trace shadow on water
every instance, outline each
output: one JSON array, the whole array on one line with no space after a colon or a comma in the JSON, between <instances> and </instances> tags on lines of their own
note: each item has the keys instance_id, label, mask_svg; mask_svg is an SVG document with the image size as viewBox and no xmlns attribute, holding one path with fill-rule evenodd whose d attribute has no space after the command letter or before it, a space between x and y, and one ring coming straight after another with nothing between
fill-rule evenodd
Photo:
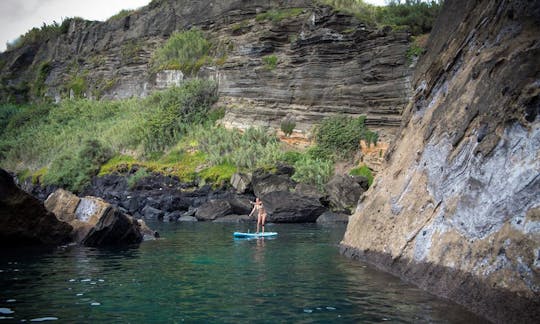
<instances>
[{"instance_id":1,"label":"shadow on water","mask_svg":"<svg viewBox=\"0 0 540 324\"><path fill-rule=\"evenodd\" d=\"M321 227L314 224L269 224L267 230L279 232L278 237L249 240L235 240L232 236L233 231L247 231L251 227L242 224L184 223L173 224L158 223L150 225L162 234L162 239L143 243L137 248L97 249L72 246L39 254L12 254L0 261L0 309L8 309L14 313L4 314L16 321L47 317L53 317L70 322L192 322L335 322L433 322L437 323L460 322L475 322L476 318L455 304L434 297L385 274L374 270L361 263L347 259L339 254L337 245L343 236L345 227Z\"/></svg>"}]
</instances>

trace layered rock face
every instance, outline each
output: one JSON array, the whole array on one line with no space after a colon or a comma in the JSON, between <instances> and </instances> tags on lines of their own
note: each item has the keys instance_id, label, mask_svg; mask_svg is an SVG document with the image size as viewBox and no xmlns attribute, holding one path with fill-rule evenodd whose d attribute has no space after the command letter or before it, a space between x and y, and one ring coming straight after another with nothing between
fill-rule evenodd
<instances>
[{"instance_id":1,"label":"layered rock face","mask_svg":"<svg viewBox=\"0 0 540 324\"><path fill-rule=\"evenodd\" d=\"M496 322L536 322L540 316L540 122L539 80L540 64L540 3L533 1L500 1L474 2L462 0L447 0L429 41L427 54L419 61L413 82L416 93L405 111L403 125L396 141L388 151L385 169L351 218L342 245L343 253L370 262L432 292L454 300Z\"/></svg>"},{"instance_id":2,"label":"layered rock face","mask_svg":"<svg viewBox=\"0 0 540 324\"><path fill-rule=\"evenodd\" d=\"M270 126L279 129L280 122L288 114L296 119L296 129L305 134L324 116L341 113L353 116L368 115L367 124L384 132L380 135L393 134L400 122L400 115L408 99L410 72L406 56L409 35L404 32L393 32L389 29L377 30L358 21L354 17L334 12L328 7L320 7L310 0L278 1L184 1L161 0L124 17L102 22L72 20L66 33L48 42L26 46L0 54L1 96L24 100L40 89L49 97L58 101L71 95L80 95L91 98L110 98L143 97L156 90L179 84L188 76L174 70L151 73L149 68L153 52L163 44L174 31L196 27L202 29L210 39L224 48L225 55L221 63L204 67L197 76L211 78L219 81L220 105L227 108L224 124L231 127ZM271 10L285 12L293 8L301 9L284 19L262 19L257 15ZM275 56L275 64L264 60L269 56Z\"/></svg>"},{"instance_id":3,"label":"layered rock face","mask_svg":"<svg viewBox=\"0 0 540 324\"><path fill-rule=\"evenodd\" d=\"M55 215L47 211L41 202L16 186L11 175L2 169L0 169L0 247L7 248L11 248L27 246L53 246L68 243L71 241L70 235L72 228L69 224L58 220Z\"/></svg>"},{"instance_id":4,"label":"layered rock face","mask_svg":"<svg viewBox=\"0 0 540 324\"><path fill-rule=\"evenodd\" d=\"M296 130L309 133L311 126L319 122L323 117L339 113L352 116L367 115L366 124L374 128L389 131L399 125L402 110L408 100L409 86L409 71L406 54L409 45L407 32L393 32L389 29L376 30L361 23L351 16L333 12L329 7L318 7L304 10L299 16L276 22L259 23L254 19L244 21L241 29L233 31L228 36L235 48L224 65L218 69L221 98L219 102L227 107L224 123L232 127L243 128L255 125L279 128L280 122L288 115L296 120ZM275 57L275 66L264 60Z\"/></svg>"}]
</instances>

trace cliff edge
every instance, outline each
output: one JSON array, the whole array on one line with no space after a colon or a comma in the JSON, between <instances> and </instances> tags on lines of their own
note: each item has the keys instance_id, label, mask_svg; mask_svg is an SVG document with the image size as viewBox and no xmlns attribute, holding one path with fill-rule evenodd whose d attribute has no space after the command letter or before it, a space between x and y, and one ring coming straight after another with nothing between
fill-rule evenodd
<instances>
[{"instance_id":1,"label":"cliff edge","mask_svg":"<svg viewBox=\"0 0 540 324\"><path fill-rule=\"evenodd\" d=\"M386 156L386 167L359 205L349 224L341 246L343 254L369 262L431 292L451 299L495 322L536 322L540 316L540 125L539 117L540 69L540 2L502 1L474 2L462 0L447 0L428 43L428 53L418 63L413 82L415 93L404 113L401 130Z\"/></svg>"}]
</instances>

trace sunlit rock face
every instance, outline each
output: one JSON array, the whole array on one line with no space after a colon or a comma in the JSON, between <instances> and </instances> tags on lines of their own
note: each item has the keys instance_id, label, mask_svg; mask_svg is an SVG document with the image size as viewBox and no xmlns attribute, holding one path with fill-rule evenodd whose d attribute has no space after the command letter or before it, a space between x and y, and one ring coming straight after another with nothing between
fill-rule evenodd
<instances>
[{"instance_id":1,"label":"sunlit rock face","mask_svg":"<svg viewBox=\"0 0 540 324\"><path fill-rule=\"evenodd\" d=\"M446 2L429 41L427 54L419 61L413 80L414 94L404 113L402 128L387 154L385 168L358 206L355 215L351 218L341 246L343 253L372 263L432 292L452 299L496 322L533 322L540 317L540 132L540 81L538 77L540 69L540 3L523 1L476 2L456 0Z\"/></svg>"},{"instance_id":2,"label":"sunlit rock face","mask_svg":"<svg viewBox=\"0 0 540 324\"><path fill-rule=\"evenodd\" d=\"M393 31L389 28L378 29L366 25L352 16L336 12L311 0L276 1L261 0L251 1L226 0L220 1L156 1L123 17L111 19L105 22L73 20L63 34L49 41L33 44L0 54L0 96L23 101L36 95L31 86L39 79L43 81L42 92L54 101L76 96L98 99L116 99L147 96L154 91L177 85L192 77L212 78L219 83L220 106L227 108L223 124L228 127L243 128L254 126L270 126L278 129L284 117L290 114L296 121L296 132L301 136L309 136L313 125L326 116L339 113L352 116L367 115L367 125L381 132L381 140L392 136L399 127L403 110L410 94L410 63L406 56L410 35L406 32ZM208 61L195 76L172 70L157 72L152 69L152 58L156 50L162 46L173 32L185 30L193 27L201 29L223 55ZM258 16L270 10L295 10L293 15L278 20L262 19ZM69 85L76 81L80 89L74 91ZM275 64L268 60L275 57Z\"/></svg>"}]
</instances>

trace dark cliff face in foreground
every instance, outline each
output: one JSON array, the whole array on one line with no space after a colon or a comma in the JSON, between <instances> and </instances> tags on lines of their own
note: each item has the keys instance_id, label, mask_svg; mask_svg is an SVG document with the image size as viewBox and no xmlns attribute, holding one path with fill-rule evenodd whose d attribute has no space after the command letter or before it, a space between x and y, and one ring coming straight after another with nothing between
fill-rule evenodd
<instances>
[{"instance_id":1,"label":"dark cliff face in foreground","mask_svg":"<svg viewBox=\"0 0 540 324\"><path fill-rule=\"evenodd\" d=\"M173 32L194 27L202 29L208 38L224 46L226 53L220 63L201 68L198 76L216 79L219 83L220 105L227 107L224 125L242 128L257 125L279 127L281 120L288 114L294 116L299 130L308 132L313 124L329 114L342 113L354 116L363 114L368 116L367 125L386 130L382 135L393 134L400 124L400 115L408 99L410 68L406 53L409 46L409 33L395 32L388 28L380 30L367 26L353 17L335 12L329 7L318 6L309 0L279 1L181 1L161 0L128 15L104 22L73 20L64 34L49 41L26 46L0 54L0 96L25 100L42 93L54 100L60 100L74 94L94 98L124 98L142 96L183 79L183 74L176 71L150 73L150 65L153 53L164 43ZM301 9L283 19L261 18L260 14L271 10L286 11L292 8ZM276 62L270 66L263 61L269 56L275 56Z\"/></svg>"},{"instance_id":2,"label":"dark cliff face in foreground","mask_svg":"<svg viewBox=\"0 0 540 324\"><path fill-rule=\"evenodd\" d=\"M47 211L42 202L22 190L16 186L11 175L2 169L0 169L0 248L8 248L38 246L54 246L71 242L71 233L72 227L68 224L58 220L54 214Z\"/></svg>"},{"instance_id":3,"label":"dark cliff face in foreground","mask_svg":"<svg viewBox=\"0 0 540 324\"><path fill-rule=\"evenodd\" d=\"M496 322L536 322L540 316L540 143L540 83L540 3L536 1L483 1L447 0L431 36L427 54L418 64L414 79L415 94L405 112L402 129L388 155L386 169L358 206L356 214L352 217L342 244L344 253L370 262L432 292L452 299Z\"/></svg>"}]
</instances>

